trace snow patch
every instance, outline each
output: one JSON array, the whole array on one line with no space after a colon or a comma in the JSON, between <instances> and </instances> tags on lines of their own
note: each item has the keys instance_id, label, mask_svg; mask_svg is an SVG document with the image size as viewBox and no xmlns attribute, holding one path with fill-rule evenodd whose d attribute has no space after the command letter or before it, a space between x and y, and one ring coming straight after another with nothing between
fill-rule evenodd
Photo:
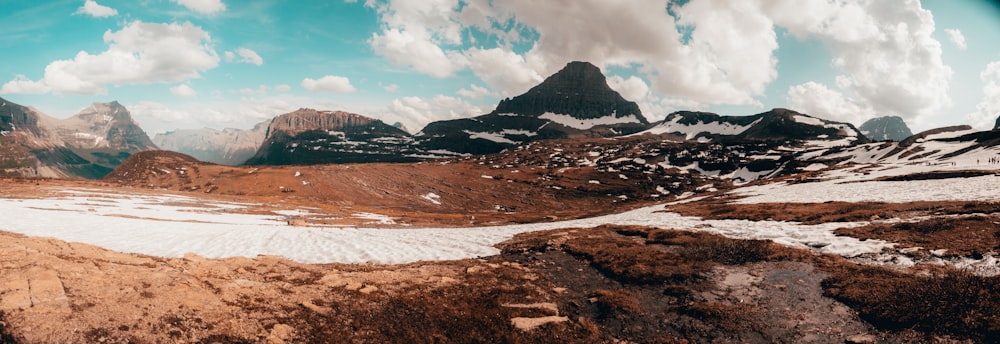
<instances>
[{"instance_id":1,"label":"snow patch","mask_svg":"<svg viewBox=\"0 0 1000 344\"><path fill-rule=\"evenodd\" d=\"M546 112L537 118L545 119L562 125L568 127L580 130L586 130L601 125L611 125L631 123L641 123L636 116L631 114L623 117L616 117L615 113L602 117L591 119L579 119L569 115L550 113L552 112Z\"/></svg>"}]
</instances>

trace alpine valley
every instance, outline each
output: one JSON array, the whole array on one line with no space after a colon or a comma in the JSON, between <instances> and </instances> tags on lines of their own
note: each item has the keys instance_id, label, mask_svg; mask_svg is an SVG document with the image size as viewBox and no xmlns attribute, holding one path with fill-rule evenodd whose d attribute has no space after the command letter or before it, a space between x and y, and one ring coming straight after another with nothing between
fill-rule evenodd
<instances>
[{"instance_id":1,"label":"alpine valley","mask_svg":"<svg viewBox=\"0 0 1000 344\"><path fill-rule=\"evenodd\" d=\"M149 138L120 103L97 103L66 119L54 119L32 108L0 99L0 211L6 215L0 230L0 343L147 343L451 342L572 343L815 342L822 343L995 342L1000 332L1000 130L979 131L963 125L912 133L900 117L875 118L858 127L779 107L746 117L678 110L652 123L636 104L612 89L598 66L573 61L521 95L502 100L493 111L474 117L430 123L416 134L365 115L327 109L299 109L258 124L251 129L174 130Z\"/></svg>"}]
</instances>

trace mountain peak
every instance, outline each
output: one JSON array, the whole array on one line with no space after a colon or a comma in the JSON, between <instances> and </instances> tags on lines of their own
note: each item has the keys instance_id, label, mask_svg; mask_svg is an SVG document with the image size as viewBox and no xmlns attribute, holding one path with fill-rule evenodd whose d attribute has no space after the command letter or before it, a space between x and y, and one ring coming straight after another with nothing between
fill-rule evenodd
<instances>
[{"instance_id":1,"label":"mountain peak","mask_svg":"<svg viewBox=\"0 0 1000 344\"><path fill-rule=\"evenodd\" d=\"M895 141L901 141L913 135L913 134L901 117L894 116L881 117L873 118L865 122L858 128L865 136L874 141L882 141L886 140Z\"/></svg>"},{"instance_id":2,"label":"mountain peak","mask_svg":"<svg viewBox=\"0 0 1000 344\"><path fill-rule=\"evenodd\" d=\"M578 119L594 119L612 116L619 118L633 116L642 124L648 124L636 103L625 99L608 85L606 78L598 67L588 62L573 61L569 63L563 68L523 94L515 97L502 100L497 107L493 114L510 113L531 116L540 116L546 113L565 115Z\"/></svg>"}]
</instances>

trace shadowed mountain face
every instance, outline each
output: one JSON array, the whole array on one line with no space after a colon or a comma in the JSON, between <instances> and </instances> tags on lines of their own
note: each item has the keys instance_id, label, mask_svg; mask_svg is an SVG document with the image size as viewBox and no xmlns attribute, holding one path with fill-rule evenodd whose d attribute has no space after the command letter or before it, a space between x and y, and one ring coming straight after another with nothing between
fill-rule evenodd
<instances>
[{"instance_id":1,"label":"shadowed mountain face","mask_svg":"<svg viewBox=\"0 0 1000 344\"><path fill-rule=\"evenodd\" d=\"M868 139L875 141L902 141L913 134L903 120L903 119L897 116L889 116L870 119L860 126L859 129Z\"/></svg>"},{"instance_id":2,"label":"shadowed mountain face","mask_svg":"<svg viewBox=\"0 0 1000 344\"><path fill-rule=\"evenodd\" d=\"M545 139L562 138L608 137L634 133L645 129L649 124L636 103L626 100L608 86L606 79L598 67L586 62L571 62L562 69L525 93L516 97L502 100L493 112L473 118L435 122L428 125L417 136L426 149L475 154L494 153L527 142Z\"/></svg>"},{"instance_id":3,"label":"shadowed mountain face","mask_svg":"<svg viewBox=\"0 0 1000 344\"><path fill-rule=\"evenodd\" d=\"M351 113L336 111L319 111L311 109L300 109L293 112L279 116L271 121L262 144L255 155L245 163L249 165L276 165L375 162L408 162L421 160L422 150L418 147L410 134L398 128L386 124L379 120Z\"/></svg>"},{"instance_id":4,"label":"shadowed mountain face","mask_svg":"<svg viewBox=\"0 0 1000 344\"><path fill-rule=\"evenodd\" d=\"M995 125L994 130L999 129L1000 129L1000 117L998 117Z\"/></svg>"},{"instance_id":5,"label":"shadowed mountain face","mask_svg":"<svg viewBox=\"0 0 1000 344\"><path fill-rule=\"evenodd\" d=\"M510 113L537 117L549 113L568 115L576 119L595 119L611 115L617 118L632 116L640 123L648 124L636 103L625 99L617 92L610 88L605 77L598 67L586 62L570 62L565 67L525 93L510 99L503 99L492 114Z\"/></svg>"}]
</instances>

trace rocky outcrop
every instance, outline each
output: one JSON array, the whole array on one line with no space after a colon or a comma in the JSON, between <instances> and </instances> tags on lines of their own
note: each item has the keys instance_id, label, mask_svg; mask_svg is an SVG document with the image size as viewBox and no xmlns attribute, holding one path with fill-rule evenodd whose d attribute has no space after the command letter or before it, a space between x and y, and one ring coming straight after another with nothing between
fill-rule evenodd
<instances>
[{"instance_id":1,"label":"rocky outcrop","mask_svg":"<svg viewBox=\"0 0 1000 344\"><path fill-rule=\"evenodd\" d=\"M1000 129L1000 117L998 117L995 125L993 129L995 130Z\"/></svg>"},{"instance_id":2,"label":"rocky outcrop","mask_svg":"<svg viewBox=\"0 0 1000 344\"><path fill-rule=\"evenodd\" d=\"M320 111L312 109L300 109L293 112L276 117L269 124L264 140L254 156L247 161L247 165L298 165L338 163L389 162L405 162L418 161L424 158L422 149L418 147L410 134L398 128L386 124L379 120L356 114L339 111Z\"/></svg>"},{"instance_id":3,"label":"rocky outcrop","mask_svg":"<svg viewBox=\"0 0 1000 344\"><path fill-rule=\"evenodd\" d=\"M228 165L240 165L252 157L263 142L270 120L267 120L256 125L248 130L229 128L219 130L208 128L188 130L177 130L155 135L153 141L159 148L191 155L199 160L214 163Z\"/></svg>"},{"instance_id":4,"label":"rocky outcrop","mask_svg":"<svg viewBox=\"0 0 1000 344\"><path fill-rule=\"evenodd\" d=\"M858 128L867 138L873 141L901 141L913 135L913 134L901 117L895 116L888 116L869 119Z\"/></svg>"}]
</instances>

